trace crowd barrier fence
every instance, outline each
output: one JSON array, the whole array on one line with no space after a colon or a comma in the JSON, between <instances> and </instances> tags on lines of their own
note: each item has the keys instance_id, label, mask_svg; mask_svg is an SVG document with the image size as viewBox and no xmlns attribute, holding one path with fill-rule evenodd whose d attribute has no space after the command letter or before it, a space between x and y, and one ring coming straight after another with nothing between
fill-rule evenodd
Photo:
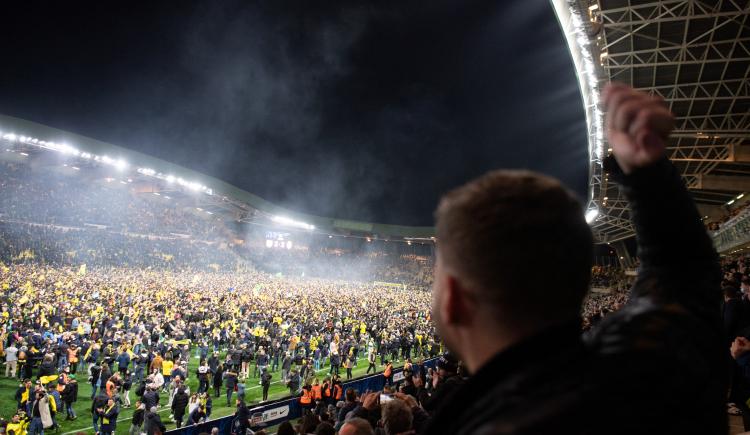
<instances>
[{"instance_id":1,"label":"crowd barrier fence","mask_svg":"<svg viewBox=\"0 0 750 435\"><path fill-rule=\"evenodd\" d=\"M272 401L250 408L252 419L252 428L256 429L278 425L285 421L296 419L302 417L302 408L299 402L299 396L294 396ZM210 433L213 428L218 427L220 435L231 435L235 416L229 415L197 425L184 427L167 431L165 435L197 435L203 433ZM385 379L382 372L377 374L366 376L341 383L344 391L352 387L360 392L368 391L378 391L383 389L385 385ZM394 385L399 383L404 379L403 368L394 369L393 376ZM424 361L425 368L434 368L438 358L432 358Z\"/></svg>"}]
</instances>

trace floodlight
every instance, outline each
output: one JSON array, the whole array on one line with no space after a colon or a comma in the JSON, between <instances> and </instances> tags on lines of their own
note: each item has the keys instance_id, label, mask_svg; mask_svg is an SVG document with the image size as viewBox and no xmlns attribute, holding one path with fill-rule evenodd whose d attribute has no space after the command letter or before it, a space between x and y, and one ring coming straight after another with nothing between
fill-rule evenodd
<instances>
[{"instance_id":1,"label":"floodlight","mask_svg":"<svg viewBox=\"0 0 750 435\"><path fill-rule=\"evenodd\" d=\"M587 211L585 215L585 219L588 224L589 224L593 223L596 219L598 217L599 213L598 209L594 208L592 208Z\"/></svg>"}]
</instances>

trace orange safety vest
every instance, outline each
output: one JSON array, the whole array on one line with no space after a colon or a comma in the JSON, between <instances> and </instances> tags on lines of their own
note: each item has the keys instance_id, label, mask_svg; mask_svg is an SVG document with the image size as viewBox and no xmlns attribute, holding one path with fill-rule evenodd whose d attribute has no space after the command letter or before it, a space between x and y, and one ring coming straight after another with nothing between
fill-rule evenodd
<instances>
[{"instance_id":1,"label":"orange safety vest","mask_svg":"<svg viewBox=\"0 0 750 435\"><path fill-rule=\"evenodd\" d=\"M384 376L387 378L391 376L392 372L392 365L390 364L388 364L385 369L384 372Z\"/></svg>"},{"instance_id":2,"label":"orange safety vest","mask_svg":"<svg viewBox=\"0 0 750 435\"><path fill-rule=\"evenodd\" d=\"M302 395L300 398L300 404L303 405L309 405L312 403L313 395L311 391L305 388L302 391Z\"/></svg>"},{"instance_id":3,"label":"orange safety vest","mask_svg":"<svg viewBox=\"0 0 750 435\"><path fill-rule=\"evenodd\" d=\"M114 396L115 388L115 383L110 380L109 379L106 383L106 392L107 396L111 398Z\"/></svg>"},{"instance_id":4,"label":"orange safety vest","mask_svg":"<svg viewBox=\"0 0 750 435\"><path fill-rule=\"evenodd\" d=\"M335 384L334 387L334 399L338 401L339 400L341 399L343 393L343 389L340 384Z\"/></svg>"},{"instance_id":5,"label":"orange safety vest","mask_svg":"<svg viewBox=\"0 0 750 435\"><path fill-rule=\"evenodd\" d=\"M69 376L64 373L58 377L58 381L57 388L56 386L57 391L61 393L65 388L65 386L68 382L69 378L67 377Z\"/></svg>"},{"instance_id":6,"label":"orange safety vest","mask_svg":"<svg viewBox=\"0 0 750 435\"><path fill-rule=\"evenodd\" d=\"M312 390L313 398L316 400L321 400L322 398L322 387L319 385L314 385L312 386Z\"/></svg>"},{"instance_id":7,"label":"orange safety vest","mask_svg":"<svg viewBox=\"0 0 750 435\"><path fill-rule=\"evenodd\" d=\"M69 348L67 352L68 356L68 362L72 364L73 363L77 363L78 361L78 349L74 350Z\"/></svg>"}]
</instances>

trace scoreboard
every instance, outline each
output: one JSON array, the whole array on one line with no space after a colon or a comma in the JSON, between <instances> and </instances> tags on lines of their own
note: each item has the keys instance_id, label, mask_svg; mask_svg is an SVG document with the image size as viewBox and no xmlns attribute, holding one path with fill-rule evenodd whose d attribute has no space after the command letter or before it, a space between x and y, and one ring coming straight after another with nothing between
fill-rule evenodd
<instances>
[{"instance_id":1,"label":"scoreboard","mask_svg":"<svg viewBox=\"0 0 750 435\"><path fill-rule=\"evenodd\" d=\"M265 235L265 247L272 249L286 249L290 250L294 245L291 239L291 233L285 232L267 231Z\"/></svg>"}]
</instances>

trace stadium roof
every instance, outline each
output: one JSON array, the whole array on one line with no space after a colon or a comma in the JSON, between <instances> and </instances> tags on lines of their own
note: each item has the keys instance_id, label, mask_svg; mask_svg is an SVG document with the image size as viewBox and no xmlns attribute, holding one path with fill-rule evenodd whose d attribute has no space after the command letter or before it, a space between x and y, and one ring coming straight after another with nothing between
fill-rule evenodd
<instances>
[{"instance_id":1,"label":"stadium roof","mask_svg":"<svg viewBox=\"0 0 750 435\"><path fill-rule=\"evenodd\" d=\"M111 166L114 173L121 172L129 177L146 179L168 191L181 191L200 196L200 205L207 210L224 214L238 221L249 223L262 220L293 228L339 234L358 234L388 238L419 239L429 239L434 236L434 228L391 225L329 218L294 212L271 203L259 197L220 180L151 156L104 142L18 118L0 115L0 140L12 151L26 150L32 152L55 151L81 163L97 166Z\"/></svg>"},{"instance_id":2,"label":"stadium roof","mask_svg":"<svg viewBox=\"0 0 750 435\"><path fill-rule=\"evenodd\" d=\"M659 1L637 0L552 0L576 67L587 116L590 155L589 212L596 237L601 242L617 241L634 235L627 204L617 188L602 171L601 162L608 150L602 126L604 114L599 101L599 90L609 81L623 82L664 99L676 116L677 126L667 147L670 157L680 170L699 207L705 210L726 205L738 196L750 191L750 14L750 0L671 0Z\"/></svg>"}]
</instances>

